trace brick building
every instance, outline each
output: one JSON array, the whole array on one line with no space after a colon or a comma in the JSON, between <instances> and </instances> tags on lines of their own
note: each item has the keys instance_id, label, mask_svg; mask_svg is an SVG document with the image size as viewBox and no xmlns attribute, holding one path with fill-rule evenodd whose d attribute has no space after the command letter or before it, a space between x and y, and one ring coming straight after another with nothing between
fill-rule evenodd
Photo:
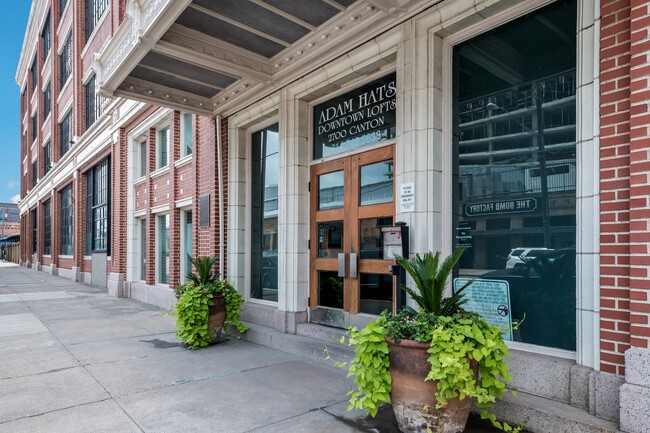
<instances>
[{"instance_id":1,"label":"brick building","mask_svg":"<svg viewBox=\"0 0 650 433\"><path fill-rule=\"evenodd\" d=\"M525 326L509 334L514 382L520 396L498 408L502 417L515 422L531 414L527 427L533 431L649 431L650 300L648 234L649 204L648 82L650 7L646 0L538 0L311 0L307 1L97 0L82 2L34 2L17 77L22 90L22 180L21 223L27 265L108 287L109 293L169 307L174 301L171 288L188 269L187 254L219 256L219 268L246 298L245 319L258 329L249 337L268 344L297 345L325 325L343 327L367 322L383 309L399 306L401 298L387 269L391 261L386 234L401 221L409 227L408 254L468 246L454 284L467 277L477 281L472 301L497 323L507 324L526 316ZM69 84L60 79L67 58L72 58Z\"/></svg>"}]
</instances>

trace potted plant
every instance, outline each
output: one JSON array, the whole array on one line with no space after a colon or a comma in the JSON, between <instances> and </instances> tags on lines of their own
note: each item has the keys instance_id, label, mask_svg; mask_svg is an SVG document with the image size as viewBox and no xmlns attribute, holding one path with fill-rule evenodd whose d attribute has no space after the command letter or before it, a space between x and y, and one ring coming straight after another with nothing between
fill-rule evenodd
<instances>
[{"instance_id":1,"label":"potted plant","mask_svg":"<svg viewBox=\"0 0 650 433\"><path fill-rule=\"evenodd\" d=\"M348 332L348 344L355 348L355 356L351 362L337 364L349 368L348 376L354 378L356 389L351 390L348 410L363 409L374 417L382 403L391 401L400 431L407 433L443 432L448 433L463 432L474 398L484 418L490 419L495 426L507 431L520 432L521 427L513 427L497 421L494 415L486 411L506 389L506 381L512 380L504 359L510 355L502 337L502 330L490 325L477 314L463 310L463 291L471 282L449 297L444 297L445 287L454 268L465 250L461 248L442 261L439 253L416 254L412 259L397 257L397 261L411 277L416 286L405 289L418 306L418 310L407 307L393 315L386 311L360 331L352 327Z\"/></svg>"},{"instance_id":2,"label":"potted plant","mask_svg":"<svg viewBox=\"0 0 650 433\"><path fill-rule=\"evenodd\" d=\"M190 259L197 272L188 274L189 281L174 288L178 300L173 313L177 322L177 337L187 344L190 349L205 347L212 343L218 342L225 324L233 326L240 332L244 333L249 329L241 323L239 312L244 301L242 297L235 289L229 281L219 278L218 274L213 273L212 268L218 259L214 257L199 257Z\"/></svg>"}]
</instances>

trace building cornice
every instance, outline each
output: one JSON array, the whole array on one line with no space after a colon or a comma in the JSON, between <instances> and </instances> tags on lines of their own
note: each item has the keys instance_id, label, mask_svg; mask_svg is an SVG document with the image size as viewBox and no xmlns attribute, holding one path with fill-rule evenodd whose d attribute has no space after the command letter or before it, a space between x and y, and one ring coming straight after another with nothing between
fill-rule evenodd
<instances>
[{"instance_id":1,"label":"building cornice","mask_svg":"<svg viewBox=\"0 0 650 433\"><path fill-rule=\"evenodd\" d=\"M35 53L34 52L38 45L33 43L34 40L38 41L38 35L40 30L41 10L46 3L44 0L33 0L31 6L20 56L16 73L15 80L21 89L21 93L27 83L27 71L31 65Z\"/></svg>"}]
</instances>

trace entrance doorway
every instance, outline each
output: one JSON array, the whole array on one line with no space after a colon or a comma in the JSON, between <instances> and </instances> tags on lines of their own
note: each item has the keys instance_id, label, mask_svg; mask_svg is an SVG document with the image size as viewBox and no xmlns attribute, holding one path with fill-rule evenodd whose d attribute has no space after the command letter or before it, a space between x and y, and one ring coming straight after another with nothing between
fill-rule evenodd
<instances>
[{"instance_id":1,"label":"entrance doorway","mask_svg":"<svg viewBox=\"0 0 650 433\"><path fill-rule=\"evenodd\" d=\"M383 259L381 227L394 225L394 145L380 148L311 166L310 189L311 226L310 231L310 321L341 327L363 323L373 317L364 315L379 315L384 309L393 310L395 295L393 279L387 268L395 261Z\"/></svg>"}]
</instances>

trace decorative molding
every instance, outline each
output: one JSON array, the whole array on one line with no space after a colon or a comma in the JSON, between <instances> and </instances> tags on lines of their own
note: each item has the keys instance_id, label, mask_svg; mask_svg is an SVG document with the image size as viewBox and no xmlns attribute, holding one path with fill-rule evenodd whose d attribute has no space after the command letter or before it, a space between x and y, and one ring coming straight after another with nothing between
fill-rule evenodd
<instances>
[{"instance_id":1,"label":"decorative molding","mask_svg":"<svg viewBox=\"0 0 650 433\"><path fill-rule=\"evenodd\" d=\"M129 77L114 93L114 96L142 101L157 105L163 104L167 107L178 109L182 111L188 111L209 116L212 115L212 103L210 99L198 97L188 93L158 85L134 78Z\"/></svg>"}]
</instances>

